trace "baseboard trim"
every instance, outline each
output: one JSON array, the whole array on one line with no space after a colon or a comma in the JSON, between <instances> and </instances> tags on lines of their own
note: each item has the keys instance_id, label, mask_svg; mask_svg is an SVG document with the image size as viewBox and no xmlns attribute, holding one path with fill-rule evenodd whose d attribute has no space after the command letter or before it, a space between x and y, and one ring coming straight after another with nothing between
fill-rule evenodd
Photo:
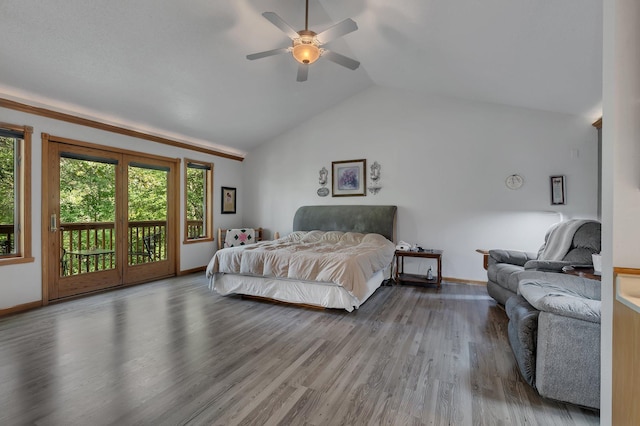
<instances>
[{"instance_id":1,"label":"baseboard trim","mask_svg":"<svg viewBox=\"0 0 640 426\"><path fill-rule=\"evenodd\" d=\"M9 315L29 310L41 307L42 305L42 301L36 301L14 306L9 308L0 309L0 317Z\"/></svg>"},{"instance_id":2,"label":"baseboard trim","mask_svg":"<svg viewBox=\"0 0 640 426\"><path fill-rule=\"evenodd\" d=\"M178 276L188 275L191 274L205 271L206 270L206 266L200 266L202 267L198 267L186 270L182 270L177 273Z\"/></svg>"},{"instance_id":3,"label":"baseboard trim","mask_svg":"<svg viewBox=\"0 0 640 426\"><path fill-rule=\"evenodd\" d=\"M455 283L471 284L478 285L486 286L487 282L485 281L473 280L467 279L463 279L451 277L444 277L443 275L442 279L443 281Z\"/></svg>"}]
</instances>

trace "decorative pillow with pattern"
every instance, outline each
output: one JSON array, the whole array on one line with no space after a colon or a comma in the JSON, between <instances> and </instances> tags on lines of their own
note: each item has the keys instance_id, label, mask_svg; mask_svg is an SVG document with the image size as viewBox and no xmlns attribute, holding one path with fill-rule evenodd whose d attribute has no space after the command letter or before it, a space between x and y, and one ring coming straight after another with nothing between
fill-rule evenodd
<instances>
[{"instance_id":1,"label":"decorative pillow with pattern","mask_svg":"<svg viewBox=\"0 0 640 426\"><path fill-rule=\"evenodd\" d=\"M235 247L255 243L255 229L227 229L224 245L225 248L230 247Z\"/></svg>"}]
</instances>

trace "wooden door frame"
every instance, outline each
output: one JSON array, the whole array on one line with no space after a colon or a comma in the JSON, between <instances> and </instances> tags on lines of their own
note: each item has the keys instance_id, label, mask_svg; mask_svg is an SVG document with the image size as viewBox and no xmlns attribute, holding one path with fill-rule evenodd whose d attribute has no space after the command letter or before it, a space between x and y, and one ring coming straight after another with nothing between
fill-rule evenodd
<instances>
[{"instance_id":1,"label":"wooden door frame","mask_svg":"<svg viewBox=\"0 0 640 426\"><path fill-rule=\"evenodd\" d=\"M636 367L640 345L640 337L637 332L640 328L640 314L629 306L618 300L617 296L619 283L618 276L625 275L629 278L640 279L640 268L613 267L613 284L612 288L613 296L612 325L612 371L611 375L612 385L612 424L617 425L637 424L640 414L636 401L637 397L640 393L640 374Z\"/></svg>"},{"instance_id":2,"label":"wooden door frame","mask_svg":"<svg viewBox=\"0 0 640 426\"><path fill-rule=\"evenodd\" d=\"M41 179L41 228L42 290L42 305L48 305L50 300L49 283L51 277L52 261L49 255L52 242L49 219L49 213L51 202L49 194L52 188L48 178L51 166L51 159L47 158L50 143L61 143L100 150L124 155L142 157L153 160L159 160L174 163L173 174L170 174L174 190L172 194L168 196L168 205L174 219L167 224L167 229L171 231L169 243L173 249L174 267L173 275L177 275L180 262L179 226L180 222L179 198L180 194L180 179L179 166L182 159L167 157L108 146L42 133L41 138L42 143L41 150L42 154L41 165L42 172Z\"/></svg>"},{"instance_id":3,"label":"wooden door frame","mask_svg":"<svg viewBox=\"0 0 640 426\"><path fill-rule=\"evenodd\" d=\"M121 269L117 267L95 272L89 275L75 275L61 276L60 271L61 262L59 261L61 250L60 239L62 230L60 212L60 189L58 185L61 159L69 154L87 158L94 157L98 160L113 162L114 168L113 183L116 188L122 187L122 174L118 172L122 167L123 156L115 152L75 145L62 144L57 142L48 143L46 155L48 166L48 178L49 186L47 196L48 202L47 209L43 211L43 216L47 217L51 223L51 218L56 215L57 232L46 229L48 239L47 250L47 258L57 260L48 262L48 299L60 299L123 285L123 276ZM114 228L116 235L115 243L116 251L116 266L121 265L122 234L122 224L118 222L117 218L122 216L122 203L116 203L114 214Z\"/></svg>"}]
</instances>

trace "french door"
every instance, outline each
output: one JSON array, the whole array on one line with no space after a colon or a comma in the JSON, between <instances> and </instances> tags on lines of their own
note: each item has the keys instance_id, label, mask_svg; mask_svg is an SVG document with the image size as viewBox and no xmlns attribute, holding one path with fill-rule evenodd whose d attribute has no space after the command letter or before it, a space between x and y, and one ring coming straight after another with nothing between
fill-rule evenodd
<instances>
[{"instance_id":1,"label":"french door","mask_svg":"<svg viewBox=\"0 0 640 426\"><path fill-rule=\"evenodd\" d=\"M175 191L176 161L130 152L106 150L94 145L46 136L47 157L46 206L48 214L48 231L46 237L46 279L48 283L47 300L54 300L108 288L129 285L174 275L176 271L176 224Z\"/></svg>"}]
</instances>

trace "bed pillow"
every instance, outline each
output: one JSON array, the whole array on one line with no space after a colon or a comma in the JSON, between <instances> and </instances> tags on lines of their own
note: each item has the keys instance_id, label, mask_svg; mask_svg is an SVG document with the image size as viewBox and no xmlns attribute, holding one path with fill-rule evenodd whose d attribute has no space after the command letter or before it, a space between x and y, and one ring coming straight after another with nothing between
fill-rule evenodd
<instances>
[{"instance_id":1,"label":"bed pillow","mask_svg":"<svg viewBox=\"0 0 640 426\"><path fill-rule=\"evenodd\" d=\"M245 229L227 229L224 245L225 248L230 247L235 247L255 243L255 230L250 228Z\"/></svg>"}]
</instances>

